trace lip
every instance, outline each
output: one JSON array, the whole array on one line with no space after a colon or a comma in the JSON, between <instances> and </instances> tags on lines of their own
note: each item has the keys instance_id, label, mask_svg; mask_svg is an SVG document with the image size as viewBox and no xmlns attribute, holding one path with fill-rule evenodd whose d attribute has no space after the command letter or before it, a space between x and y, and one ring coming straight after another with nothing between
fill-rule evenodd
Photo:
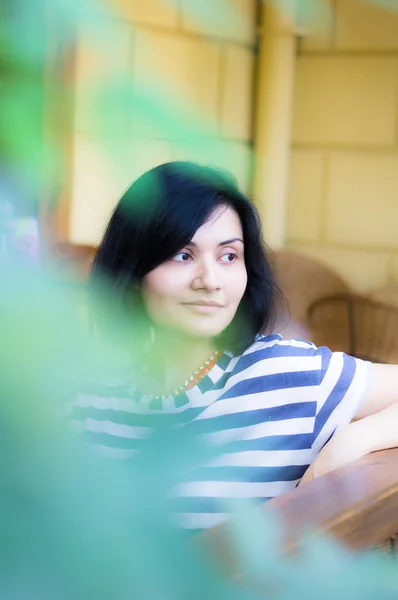
<instances>
[{"instance_id":1,"label":"lip","mask_svg":"<svg viewBox=\"0 0 398 600\"><path fill-rule=\"evenodd\" d=\"M215 301L199 300L196 301L184 303L184 305L199 307L218 308L222 308L223 306L222 304Z\"/></svg>"},{"instance_id":2,"label":"lip","mask_svg":"<svg viewBox=\"0 0 398 600\"><path fill-rule=\"evenodd\" d=\"M223 308L222 304L212 301L196 301L189 303L184 303L183 305L196 313L203 314L213 314Z\"/></svg>"}]
</instances>

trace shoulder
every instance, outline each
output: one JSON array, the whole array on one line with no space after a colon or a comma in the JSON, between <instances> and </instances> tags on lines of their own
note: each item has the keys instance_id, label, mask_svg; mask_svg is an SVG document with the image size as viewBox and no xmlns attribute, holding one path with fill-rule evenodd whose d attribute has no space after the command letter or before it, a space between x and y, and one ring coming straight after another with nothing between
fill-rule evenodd
<instances>
[{"instance_id":1,"label":"shoulder","mask_svg":"<svg viewBox=\"0 0 398 600\"><path fill-rule=\"evenodd\" d=\"M330 353L330 350L326 348L319 348L312 343L308 341L296 339L284 339L280 334L275 334L267 336L258 335L254 343L247 348L236 360L238 362L255 364L255 363L266 360L275 361L275 359L283 359L282 364L290 362L294 364L299 363L301 359L315 359L314 362L321 363L324 355Z\"/></svg>"},{"instance_id":2,"label":"shoulder","mask_svg":"<svg viewBox=\"0 0 398 600\"><path fill-rule=\"evenodd\" d=\"M250 346L239 356L234 358L231 367L231 383L243 380L258 381L262 379L262 384L267 385L288 388L292 386L315 385L320 384L321 374L327 360L327 353L332 354L328 349L318 348L310 342L293 339L285 340L279 335L274 334L269 336L258 335L254 343Z\"/></svg>"},{"instance_id":3,"label":"shoulder","mask_svg":"<svg viewBox=\"0 0 398 600\"><path fill-rule=\"evenodd\" d=\"M254 343L245 350L236 360L235 368L241 371L249 367L265 372L282 373L317 373L318 383L322 382L327 373L337 373L343 370L353 372L361 369L363 361L340 352L334 352L325 346L319 347L309 341L297 339L284 339L279 333L268 336L258 335Z\"/></svg>"}]
</instances>

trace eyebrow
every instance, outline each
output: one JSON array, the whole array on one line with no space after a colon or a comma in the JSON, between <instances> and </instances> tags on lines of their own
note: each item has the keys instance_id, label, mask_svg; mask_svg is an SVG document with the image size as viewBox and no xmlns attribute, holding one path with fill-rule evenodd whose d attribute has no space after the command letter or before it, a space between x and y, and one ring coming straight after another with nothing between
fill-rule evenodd
<instances>
[{"instance_id":1,"label":"eyebrow","mask_svg":"<svg viewBox=\"0 0 398 600\"><path fill-rule=\"evenodd\" d=\"M236 238L232 238L225 241L219 243L217 246L220 247L224 246L229 245L235 242L241 242L242 244L244 243L242 239L237 237ZM191 241L186 246L196 247L197 245L195 242Z\"/></svg>"}]
</instances>

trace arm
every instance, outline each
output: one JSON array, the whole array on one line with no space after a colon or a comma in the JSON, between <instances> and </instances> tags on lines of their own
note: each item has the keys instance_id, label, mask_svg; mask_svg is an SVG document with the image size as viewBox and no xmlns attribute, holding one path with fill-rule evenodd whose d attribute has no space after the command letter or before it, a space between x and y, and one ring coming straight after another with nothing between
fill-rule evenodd
<instances>
[{"instance_id":1,"label":"arm","mask_svg":"<svg viewBox=\"0 0 398 600\"><path fill-rule=\"evenodd\" d=\"M355 417L357 419L362 419L379 412L398 401L398 365L372 364L370 375L370 379L366 395L362 404L358 412Z\"/></svg>"},{"instance_id":2,"label":"arm","mask_svg":"<svg viewBox=\"0 0 398 600\"><path fill-rule=\"evenodd\" d=\"M356 460L365 455L375 451L391 448L398 447L398 365L382 365L372 364L370 383L363 402L355 418L358 420L336 433L329 442L322 450L303 478L303 483Z\"/></svg>"}]
</instances>

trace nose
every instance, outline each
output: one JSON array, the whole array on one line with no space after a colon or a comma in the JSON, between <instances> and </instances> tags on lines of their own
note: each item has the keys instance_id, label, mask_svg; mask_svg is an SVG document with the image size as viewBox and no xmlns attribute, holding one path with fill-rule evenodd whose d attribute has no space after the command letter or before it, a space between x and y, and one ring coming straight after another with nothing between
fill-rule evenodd
<instances>
[{"instance_id":1,"label":"nose","mask_svg":"<svg viewBox=\"0 0 398 600\"><path fill-rule=\"evenodd\" d=\"M209 292L214 291L220 289L220 283L218 275L217 264L212 261L202 260L198 265L194 277L192 281L192 289L197 290L204 289Z\"/></svg>"}]
</instances>

